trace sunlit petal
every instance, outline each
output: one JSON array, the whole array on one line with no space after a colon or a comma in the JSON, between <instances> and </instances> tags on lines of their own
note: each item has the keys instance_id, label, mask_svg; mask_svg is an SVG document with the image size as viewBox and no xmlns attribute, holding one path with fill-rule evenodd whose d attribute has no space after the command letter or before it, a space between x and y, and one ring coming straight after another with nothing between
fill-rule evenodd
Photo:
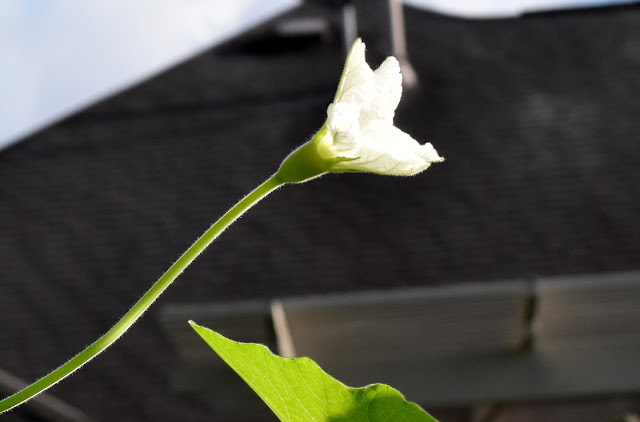
<instances>
[{"instance_id":1,"label":"sunlit petal","mask_svg":"<svg viewBox=\"0 0 640 422\"><path fill-rule=\"evenodd\" d=\"M359 38L354 44L347 58L339 86L334 99L334 103L338 103L342 102L360 105L370 103L375 95L374 74L365 59L365 45Z\"/></svg>"}]
</instances>

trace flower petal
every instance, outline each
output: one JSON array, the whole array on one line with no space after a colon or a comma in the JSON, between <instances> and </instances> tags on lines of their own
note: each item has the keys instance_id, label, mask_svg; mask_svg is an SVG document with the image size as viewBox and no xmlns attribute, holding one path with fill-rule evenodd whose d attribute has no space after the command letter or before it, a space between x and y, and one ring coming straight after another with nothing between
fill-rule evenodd
<instances>
[{"instance_id":1,"label":"flower petal","mask_svg":"<svg viewBox=\"0 0 640 422\"><path fill-rule=\"evenodd\" d=\"M402 77L399 62L393 57L388 57L374 72L374 79L375 95L368 107L364 108L360 116L361 122L376 119L380 119L392 121L401 98L402 90Z\"/></svg>"},{"instance_id":2,"label":"flower petal","mask_svg":"<svg viewBox=\"0 0 640 422\"><path fill-rule=\"evenodd\" d=\"M327 111L327 120L326 124L332 137L333 144L332 151L338 155L343 156L354 158L358 156L351 153L358 143L361 137L361 135L358 118L360 112L360 108L353 104L342 102L329 104Z\"/></svg>"},{"instance_id":3,"label":"flower petal","mask_svg":"<svg viewBox=\"0 0 640 422\"><path fill-rule=\"evenodd\" d=\"M362 141L359 145L359 158L349 161L336 164L332 170L339 171L360 171L391 175L414 175L428 168L431 163L443 161L430 143L421 145L409 135L397 128L387 121L383 120L374 120L362 130Z\"/></svg>"},{"instance_id":4,"label":"flower petal","mask_svg":"<svg viewBox=\"0 0 640 422\"><path fill-rule=\"evenodd\" d=\"M334 103L343 102L359 105L370 103L375 95L374 76L373 72L365 60L365 44L358 38L352 48L347 58L340 82L334 99Z\"/></svg>"}]
</instances>

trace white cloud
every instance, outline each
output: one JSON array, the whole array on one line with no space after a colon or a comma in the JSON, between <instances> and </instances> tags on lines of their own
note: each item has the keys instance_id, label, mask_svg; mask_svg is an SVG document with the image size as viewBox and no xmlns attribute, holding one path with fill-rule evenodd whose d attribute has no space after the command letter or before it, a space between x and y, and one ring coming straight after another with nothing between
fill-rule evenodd
<instances>
[{"instance_id":1,"label":"white cloud","mask_svg":"<svg viewBox=\"0 0 640 422\"><path fill-rule=\"evenodd\" d=\"M231 36L245 28L297 4L297 0L262 1L258 0L112 0L95 1L77 0L58 1L54 0L27 1L21 0L1 0L0 5L0 145L7 144L108 94L191 55L202 49Z\"/></svg>"},{"instance_id":2,"label":"white cloud","mask_svg":"<svg viewBox=\"0 0 640 422\"><path fill-rule=\"evenodd\" d=\"M540 11L545 10L580 7L604 6L613 4L632 3L638 0L403 0L403 3L418 7L420 7L440 13L458 16L468 18L514 17L526 12Z\"/></svg>"}]
</instances>

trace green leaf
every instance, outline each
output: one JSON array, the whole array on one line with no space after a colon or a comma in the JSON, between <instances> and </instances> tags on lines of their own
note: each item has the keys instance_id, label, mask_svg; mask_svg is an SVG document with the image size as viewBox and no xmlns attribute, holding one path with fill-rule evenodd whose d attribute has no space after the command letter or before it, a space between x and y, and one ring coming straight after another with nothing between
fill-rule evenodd
<instances>
[{"instance_id":1,"label":"green leaf","mask_svg":"<svg viewBox=\"0 0 640 422\"><path fill-rule=\"evenodd\" d=\"M282 421L287 422L312 421L397 422L438 422L415 403L406 401L401 393L389 386L382 384L375 384L360 388L353 388L346 386L323 371L315 362L308 358L289 359L276 356L266 347L259 344L239 343L231 340L190 320L190 324L218 355L242 377Z\"/></svg>"}]
</instances>

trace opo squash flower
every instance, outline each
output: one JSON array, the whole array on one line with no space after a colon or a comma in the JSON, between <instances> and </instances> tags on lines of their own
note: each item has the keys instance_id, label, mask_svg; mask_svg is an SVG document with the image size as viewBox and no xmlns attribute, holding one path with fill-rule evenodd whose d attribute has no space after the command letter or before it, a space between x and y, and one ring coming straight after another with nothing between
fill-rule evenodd
<instances>
[{"instance_id":1,"label":"opo squash flower","mask_svg":"<svg viewBox=\"0 0 640 422\"><path fill-rule=\"evenodd\" d=\"M283 162L277 174L282 182L302 182L329 172L365 172L389 175L414 175L425 170L433 163L444 161L430 143L420 144L408 134L394 126L393 119L402 94L402 78L398 61L393 57L388 57L374 72L365 61L365 44L358 38L349 52L334 100L327 108L327 121L313 138L291 153Z\"/></svg>"}]
</instances>

